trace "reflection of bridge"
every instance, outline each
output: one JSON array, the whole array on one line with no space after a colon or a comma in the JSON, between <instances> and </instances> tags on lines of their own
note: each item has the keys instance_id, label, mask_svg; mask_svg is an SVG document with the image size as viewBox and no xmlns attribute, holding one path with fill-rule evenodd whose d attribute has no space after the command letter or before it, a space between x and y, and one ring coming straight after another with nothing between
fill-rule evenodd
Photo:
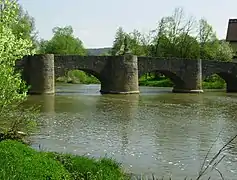
<instances>
[{"instance_id":1,"label":"reflection of bridge","mask_svg":"<svg viewBox=\"0 0 237 180\"><path fill-rule=\"evenodd\" d=\"M54 93L54 84L55 78L65 75L67 71L76 69L84 71L93 75L99 79L101 83L101 93L139 93L138 78L148 72L156 71L161 73L172 80L174 84L173 92L202 92L202 80L215 73L222 77L227 82L227 92L237 92L237 63L231 62L224 62L201 60L191 60L172 58L162 58L138 57L130 55L120 56L88 56L66 55L63 56L50 54L38 55L26 57L21 61L18 62L18 67L23 68L23 76L26 81L31 87L30 93Z\"/></svg>"}]
</instances>

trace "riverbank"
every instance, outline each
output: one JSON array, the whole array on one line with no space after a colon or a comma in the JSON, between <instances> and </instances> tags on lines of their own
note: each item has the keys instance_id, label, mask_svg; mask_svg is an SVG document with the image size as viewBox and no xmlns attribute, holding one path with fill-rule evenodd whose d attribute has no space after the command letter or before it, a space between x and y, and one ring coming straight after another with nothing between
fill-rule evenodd
<instances>
[{"instance_id":1,"label":"riverbank","mask_svg":"<svg viewBox=\"0 0 237 180\"><path fill-rule=\"evenodd\" d=\"M113 180L120 179L118 180L128 179L120 166L120 164L111 159L106 158L102 158L98 160L84 156L79 156L67 154L61 154L53 152L39 152L26 145L16 141L8 140L0 142L0 162L1 166L0 173L0 179L4 180L8 179L15 180L26 180L30 179L45 180L45 179L56 180L62 179L67 180L77 180L81 179L90 180Z\"/></svg>"},{"instance_id":2,"label":"riverbank","mask_svg":"<svg viewBox=\"0 0 237 180\"><path fill-rule=\"evenodd\" d=\"M139 85L141 86L158 87L173 87L173 82L169 79L163 76L157 77L150 75L152 76L144 76L139 79ZM203 81L202 84L203 89L224 89L226 86L226 84L224 80L217 75L212 75Z\"/></svg>"}]
</instances>

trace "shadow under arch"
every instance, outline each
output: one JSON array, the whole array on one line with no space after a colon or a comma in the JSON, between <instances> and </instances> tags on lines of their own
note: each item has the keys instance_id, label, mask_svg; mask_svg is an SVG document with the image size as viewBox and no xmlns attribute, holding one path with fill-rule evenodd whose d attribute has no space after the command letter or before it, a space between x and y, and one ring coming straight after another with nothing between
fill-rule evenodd
<instances>
[{"instance_id":1,"label":"shadow under arch","mask_svg":"<svg viewBox=\"0 0 237 180\"><path fill-rule=\"evenodd\" d=\"M180 88L185 87L185 83L179 76L172 72L167 70L158 70L154 69L154 70L147 72L145 72L141 74L139 74L139 79L144 75L147 73L159 73L163 75L167 78L168 78L172 81L173 85L173 88Z\"/></svg>"},{"instance_id":2,"label":"shadow under arch","mask_svg":"<svg viewBox=\"0 0 237 180\"><path fill-rule=\"evenodd\" d=\"M221 72L213 72L203 75L203 80L207 79L207 78L212 76L216 74L217 75L225 81L226 85L225 87L227 92L237 92L237 79L236 75L226 72L225 72L219 71Z\"/></svg>"},{"instance_id":3,"label":"shadow under arch","mask_svg":"<svg viewBox=\"0 0 237 180\"><path fill-rule=\"evenodd\" d=\"M74 69L77 70L82 71L88 74L92 75L97 78L100 82L101 84L104 80L104 78L97 72L89 69L77 68L79 69Z\"/></svg>"}]
</instances>

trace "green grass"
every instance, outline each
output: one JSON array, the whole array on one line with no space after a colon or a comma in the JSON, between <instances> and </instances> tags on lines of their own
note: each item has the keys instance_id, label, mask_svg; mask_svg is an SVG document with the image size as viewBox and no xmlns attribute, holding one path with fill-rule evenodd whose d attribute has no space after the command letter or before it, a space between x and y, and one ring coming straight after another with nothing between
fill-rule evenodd
<instances>
[{"instance_id":1,"label":"green grass","mask_svg":"<svg viewBox=\"0 0 237 180\"><path fill-rule=\"evenodd\" d=\"M163 80L139 80L139 86L144 86L159 87L172 87L173 85L173 84L169 79L165 79Z\"/></svg>"},{"instance_id":2,"label":"green grass","mask_svg":"<svg viewBox=\"0 0 237 180\"><path fill-rule=\"evenodd\" d=\"M116 161L109 159L103 158L98 160L90 158L83 156L78 156L67 154L50 153L50 157L58 161L63 164L63 165L68 171L72 176L73 179L77 180L82 179L89 180L93 179L102 180L110 180L125 179L125 176L122 171L120 167L120 164L116 163Z\"/></svg>"},{"instance_id":3,"label":"green grass","mask_svg":"<svg viewBox=\"0 0 237 180\"><path fill-rule=\"evenodd\" d=\"M77 84L100 84L100 81L95 77L91 75L89 75L82 71L78 70L73 70L68 72L67 76L60 77L55 80L58 82L70 83Z\"/></svg>"},{"instance_id":4,"label":"green grass","mask_svg":"<svg viewBox=\"0 0 237 180\"><path fill-rule=\"evenodd\" d=\"M144 76L139 79L139 85L142 86L159 87L173 87L173 82L169 79L163 76L158 77L160 78L156 78L153 76ZM226 88L226 84L224 80L217 75L214 74L203 81L202 84L203 89L222 89Z\"/></svg>"},{"instance_id":5,"label":"green grass","mask_svg":"<svg viewBox=\"0 0 237 180\"><path fill-rule=\"evenodd\" d=\"M203 89L222 89L226 88L226 84L222 82L218 81L214 82L209 82L203 81L202 85Z\"/></svg>"},{"instance_id":6,"label":"green grass","mask_svg":"<svg viewBox=\"0 0 237 180\"><path fill-rule=\"evenodd\" d=\"M0 179L3 180L78 180L82 179L87 180L120 180L127 179L120 166L116 161L106 158L102 158L98 160L84 156L79 156L67 154L62 154L51 152L39 152L26 145L16 141L8 140L0 142L0 162L1 166L0 171Z\"/></svg>"},{"instance_id":7,"label":"green grass","mask_svg":"<svg viewBox=\"0 0 237 180\"><path fill-rule=\"evenodd\" d=\"M147 76L146 75L142 76L139 80L139 86L144 86L159 87L171 87L173 86L173 82L169 79L163 76L159 76L158 78L153 75L149 76L148 74Z\"/></svg>"},{"instance_id":8,"label":"green grass","mask_svg":"<svg viewBox=\"0 0 237 180\"><path fill-rule=\"evenodd\" d=\"M62 164L48 157L46 153L37 152L28 146L16 141L7 140L0 143L0 166L1 164L0 173L0 179L3 180L44 180L48 179L53 180L57 180L61 179L68 180L70 179L70 174L65 169Z\"/></svg>"}]
</instances>

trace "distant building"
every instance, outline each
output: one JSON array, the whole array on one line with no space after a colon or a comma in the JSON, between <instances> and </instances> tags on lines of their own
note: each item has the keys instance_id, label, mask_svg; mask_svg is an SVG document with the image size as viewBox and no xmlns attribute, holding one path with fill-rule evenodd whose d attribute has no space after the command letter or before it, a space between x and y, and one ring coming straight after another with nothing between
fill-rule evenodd
<instances>
[{"instance_id":1,"label":"distant building","mask_svg":"<svg viewBox=\"0 0 237 180\"><path fill-rule=\"evenodd\" d=\"M229 19L229 22L227 32L226 41L229 42L233 49L235 53L234 59L237 59L237 19Z\"/></svg>"}]
</instances>

